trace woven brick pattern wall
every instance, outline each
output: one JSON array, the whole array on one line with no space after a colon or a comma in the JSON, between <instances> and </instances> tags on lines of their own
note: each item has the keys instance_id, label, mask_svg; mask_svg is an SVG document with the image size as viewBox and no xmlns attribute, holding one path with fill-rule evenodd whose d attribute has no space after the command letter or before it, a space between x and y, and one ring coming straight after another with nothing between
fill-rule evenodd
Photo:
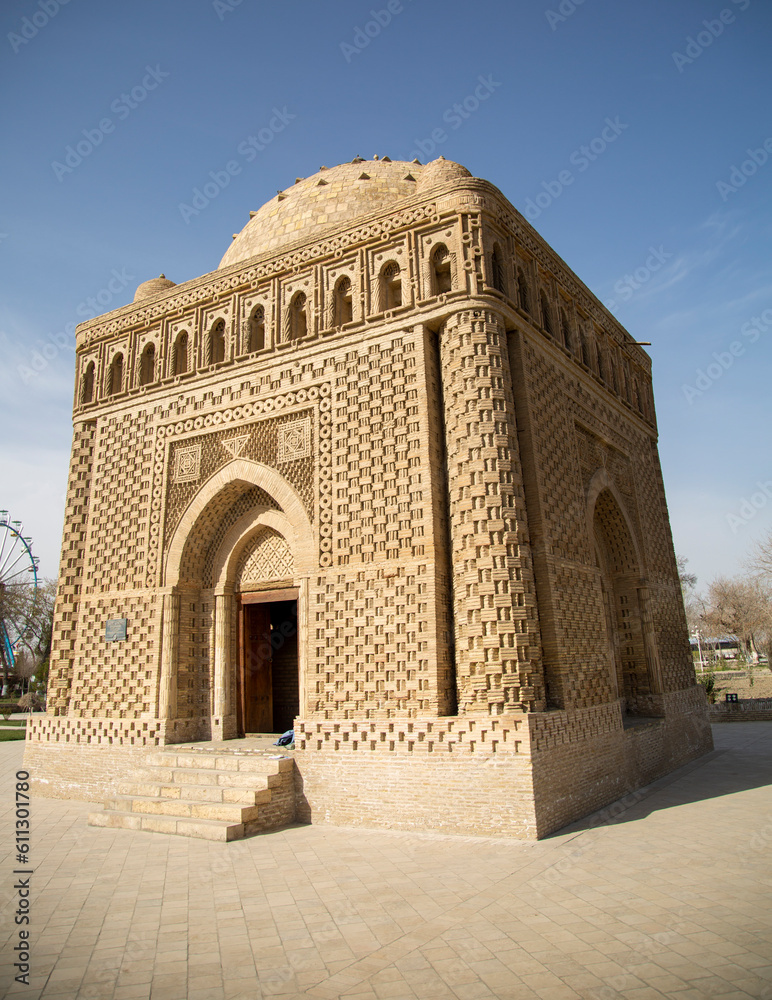
<instances>
[{"instance_id":1,"label":"woven brick pattern wall","mask_svg":"<svg viewBox=\"0 0 772 1000\"><path fill-rule=\"evenodd\" d=\"M310 716L380 718L444 711L447 707L448 664L446 651L438 657L438 607L445 594L434 572L433 467L425 432L427 403L423 369L416 364L423 351L423 336L420 328L338 353L328 370L334 378L330 448L332 516L330 541L333 566L313 579L309 612L309 710Z\"/></svg>"},{"instance_id":2,"label":"woven brick pattern wall","mask_svg":"<svg viewBox=\"0 0 772 1000\"><path fill-rule=\"evenodd\" d=\"M155 714L158 676L160 599L155 594L128 592L121 594L83 596L74 650L73 690L71 712L84 718L100 716L123 718L149 717ZM126 641L105 641L105 621L111 618L128 618Z\"/></svg>"},{"instance_id":3,"label":"woven brick pattern wall","mask_svg":"<svg viewBox=\"0 0 772 1000\"><path fill-rule=\"evenodd\" d=\"M69 474L58 588L54 619L53 637L49 671L48 712L60 716L67 713L71 694L72 670L79 615L80 596L83 588L82 580L86 555L86 542L88 531L88 509L91 496L96 425L95 421L85 421L75 425Z\"/></svg>"}]
</instances>

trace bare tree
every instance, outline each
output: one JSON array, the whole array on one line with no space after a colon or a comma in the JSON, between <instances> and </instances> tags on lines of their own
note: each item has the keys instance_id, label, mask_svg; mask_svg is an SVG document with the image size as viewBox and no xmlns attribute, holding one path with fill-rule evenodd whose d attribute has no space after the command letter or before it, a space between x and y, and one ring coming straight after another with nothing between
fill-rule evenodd
<instances>
[{"instance_id":1,"label":"bare tree","mask_svg":"<svg viewBox=\"0 0 772 1000\"><path fill-rule=\"evenodd\" d=\"M34 663L46 663L50 654L54 604L56 595L57 581L48 579L40 582L36 589L30 584L0 588L0 620L26 624L22 641L31 654ZM3 647L2 652L3 684L3 695L7 692L11 664Z\"/></svg>"},{"instance_id":2,"label":"bare tree","mask_svg":"<svg viewBox=\"0 0 772 1000\"><path fill-rule=\"evenodd\" d=\"M772 629L772 593L760 579L726 578L717 578L709 584L706 610L702 617L704 624L718 635L730 635L736 637L744 654L753 662L758 662L758 645Z\"/></svg>"},{"instance_id":3,"label":"bare tree","mask_svg":"<svg viewBox=\"0 0 772 1000\"><path fill-rule=\"evenodd\" d=\"M689 560L684 556L677 556L678 572L687 624L690 635L695 633L704 628L702 617L706 609L705 600L696 590L697 578L696 574L687 572L686 566Z\"/></svg>"},{"instance_id":4,"label":"bare tree","mask_svg":"<svg viewBox=\"0 0 772 1000\"><path fill-rule=\"evenodd\" d=\"M34 615L36 595L35 588L30 584L24 583L0 586L0 620L3 624L3 635L0 644L0 656L2 660L2 696L6 697L14 659L6 643L15 643L20 637L16 630L18 628L25 628Z\"/></svg>"},{"instance_id":5,"label":"bare tree","mask_svg":"<svg viewBox=\"0 0 772 1000\"><path fill-rule=\"evenodd\" d=\"M35 640L30 642L37 661L46 661L50 655L52 635L53 619L58 582L56 579L45 579L39 584L36 598L35 609L30 628L31 635Z\"/></svg>"},{"instance_id":6,"label":"bare tree","mask_svg":"<svg viewBox=\"0 0 772 1000\"><path fill-rule=\"evenodd\" d=\"M24 681L29 682L34 675L38 665L34 654L28 650L23 650L16 654L15 659L14 671L15 675L21 682L21 694L25 694L24 687Z\"/></svg>"},{"instance_id":7,"label":"bare tree","mask_svg":"<svg viewBox=\"0 0 772 1000\"><path fill-rule=\"evenodd\" d=\"M757 575L768 582L772 582L772 530L766 537L755 542L749 558L747 562L748 567Z\"/></svg>"}]
</instances>

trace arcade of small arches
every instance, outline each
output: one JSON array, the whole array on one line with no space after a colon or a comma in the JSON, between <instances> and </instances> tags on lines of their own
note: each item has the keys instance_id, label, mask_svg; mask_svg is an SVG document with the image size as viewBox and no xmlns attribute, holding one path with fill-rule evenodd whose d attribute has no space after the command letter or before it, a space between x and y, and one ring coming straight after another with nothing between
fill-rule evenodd
<instances>
[{"instance_id":1,"label":"arcade of small arches","mask_svg":"<svg viewBox=\"0 0 772 1000\"><path fill-rule=\"evenodd\" d=\"M538 294L532 295L533 276L528 277L529 264L518 259L509 269L499 243L494 243L487 258L487 286L515 304L524 317L564 350L607 389L650 422L653 418L653 403L646 373L638 373L624 345L581 315L561 292L548 293L539 282ZM315 334L307 294L298 290L290 298L277 332L269 328L266 303L253 306L241 334L229 337L224 317L215 318L199 343L188 329L177 331L164 360L154 340L141 344L133 378L137 388L148 387L167 378L176 378L248 357L285 345L302 341ZM352 278L344 274L333 285L321 331L337 332L364 318L357 307ZM388 314L410 304L404 300L403 270L394 258L382 264L374 290L372 315ZM437 243L430 256L430 291L435 298L456 290L453 256L444 243ZM131 390L132 374L120 349L111 356L103 378L103 399ZM99 393L96 361L88 360L82 372L80 382L79 405L96 403Z\"/></svg>"},{"instance_id":2,"label":"arcade of small arches","mask_svg":"<svg viewBox=\"0 0 772 1000\"><path fill-rule=\"evenodd\" d=\"M260 303L251 310L240 344L234 344L234 359L247 357L270 349L272 345L266 322L266 307ZM276 344L286 344L306 339L311 331L308 298L302 290L291 297ZM389 260L381 267L377 284L377 312L390 312L403 306L402 269L395 260ZM348 276L343 276L335 283L325 329L338 330L356 321L352 281ZM231 358L225 319L219 317L211 325L201 344L201 364L203 368L223 364ZM167 377L187 375L195 371L197 352L196 345L188 330L181 330L176 334L170 347ZM431 278L433 294L440 295L452 290L453 283L450 252L445 244L437 244L431 256ZM136 386L146 387L164 378L155 342L151 341L141 347L136 372ZM128 390L125 354L120 350L113 354L105 373L104 397L112 397ZM86 363L80 382L79 404L83 405L96 402L98 397L97 363L91 360Z\"/></svg>"},{"instance_id":3,"label":"arcade of small arches","mask_svg":"<svg viewBox=\"0 0 772 1000\"><path fill-rule=\"evenodd\" d=\"M489 283L494 290L513 300L524 315L600 381L606 389L618 396L648 421L653 419L653 401L647 379L634 374L630 359L625 356L624 347L592 324L588 319L582 322L578 315L574 324L569 320L572 310L570 300L557 292L557 304L553 303L544 288L540 286L536 303L531 293L530 282L522 265L514 266L511 281L508 276L500 246L495 242L490 255Z\"/></svg>"}]
</instances>

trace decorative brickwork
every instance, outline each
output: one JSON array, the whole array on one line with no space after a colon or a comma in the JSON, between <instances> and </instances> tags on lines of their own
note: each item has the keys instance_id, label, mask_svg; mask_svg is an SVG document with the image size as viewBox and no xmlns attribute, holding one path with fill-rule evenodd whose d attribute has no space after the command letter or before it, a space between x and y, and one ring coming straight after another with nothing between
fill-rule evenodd
<instances>
[{"instance_id":1,"label":"decorative brickwork","mask_svg":"<svg viewBox=\"0 0 772 1000\"><path fill-rule=\"evenodd\" d=\"M163 724L155 720L127 719L68 719L47 717L49 718L32 718L28 724L28 735L33 743L40 742L44 743L53 742L107 746L157 746L163 742Z\"/></svg>"},{"instance_id":2,"label":"decorative brickwork","mask_svg":"<svg viewBox=\"0 0 772 1000\"><path fill-rule=\"evenodd\" d=\"M413 721L375 722L302 722L296 733L296 743L299 750L320 751L328 750L347 753L382 751L403 754L459 754L466 755L478 753L508 755L528 752L529 744L517 735L525 720L514 718L475 719L471 717L451 718L417 719Z\"/></svg>"},{"instance_id":3,"label":"decorative brickwork","mask_svg":"<svg viewBox=\"0 0 772 1000\"><path fill-rule=\"evenodd\" d=\"M62 769L70 793L89 759L100 777L82 781L87 792L120 773L121 752L159 744L228 739L296 721L297 814L303 818L531 836L543 834L708 748L704 700L695 686L658 458L649 357L493 186L443 158L428 164L354 160L291 186L257 212L231 245L217 271L179 286L164 278L142 283L134 303L80 325L77 334L75 425L46 721L30 727L28 752L48 790L56 785L56 747L76 753ZM105 620L127 618L127 640L106 642Z\"/></svg>"},{"instance_id":4,"label":"decorative brickwork","mask_svg":"<svg viewBox=\"0 0 772 1000\"><path fill-rule=\"evenodd\" d=\"M285 539L277 531L267 528L258 533L244 550L240 558L236 572L236 583L242 591L258 586L266 581L293 579L295 566L291 551Z\"/></svg>"},{"instance_id":5,"label":"decorative brickwork","mask_svg":"<svg viewBox=\"0 0 772 1000\"><path fill-rule=\"evenodd\" d=\"M75 427L74 431L68 487L56 608L57 628L53 637L49 671L48 710L52 715L66 715L68 711L72 681L73 652L78 628L82 576L85 568L89 502L91 497L96 421L86 421Z\"/></svg>"}]
</instances>

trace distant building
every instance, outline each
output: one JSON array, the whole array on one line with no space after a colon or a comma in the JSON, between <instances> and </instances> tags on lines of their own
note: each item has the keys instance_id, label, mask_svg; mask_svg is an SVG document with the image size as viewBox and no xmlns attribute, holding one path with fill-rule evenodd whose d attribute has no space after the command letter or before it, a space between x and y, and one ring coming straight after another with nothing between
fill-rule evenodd
<instances>
[{"instance_id":1,"label":"distant building","mask_svg":"<svg viewBox=\"0 0 772 1000\"><path fill-rule=\"evenodd\" d=\"M72 457L46 719L32 723L26 754L39 791L98 799L163 745L236 739L245 733L295 729L296 804L287 808L302 820L540 837L711 749L703 690L695 682L660 469L649 357L495 187L444 158L428 164L357 159L297 181L253 215L214 272L177 286L163 277L139 285L134 303L79 325Z\"/></svg>"}]
</instances>

